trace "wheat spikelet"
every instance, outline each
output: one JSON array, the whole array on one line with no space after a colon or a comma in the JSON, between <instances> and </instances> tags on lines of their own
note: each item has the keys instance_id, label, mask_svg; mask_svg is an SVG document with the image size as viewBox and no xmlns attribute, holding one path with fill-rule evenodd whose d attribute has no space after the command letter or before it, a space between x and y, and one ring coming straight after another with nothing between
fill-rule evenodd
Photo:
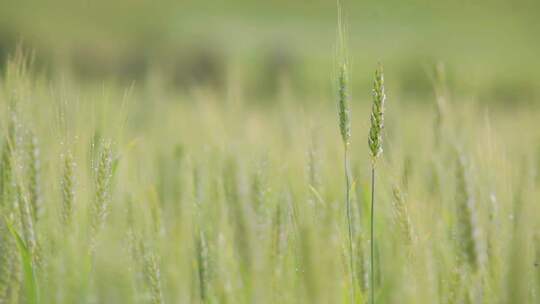
<instances>
[{"instance_id":1,"label":"wheat spikelet","mask_svg":"<svg viewBox=\"0 0 540 304\"><path fill-rule=\"evenodd\" d=\"M338 25L337 57L339 61L337 82L338 92L338 111L340 132L343 144L347 147L350 143L351 131L351 116L348 92L348 80L347 57L347 48L345 28L341 3L337 1Z\"/></svg>"},{"instance_id":2,"label":"wheat spikelet","mask_svg":"<svg viewBox=\"0 0 540 304\"><path fill-rule=\"evenodd\" d=\"M364 234L360 231L357 235L357 245L355 249L356 257L356 276L359 282L358 283L363 294L365 294L369 289L369 280L370 274L369 274L367 262L368 262L367 257L365 245L366 241Z\"/></svg>"},{"instance_id":3,"label":"wheat spikelet","mask_svg":"<svg viewBox=\"0 0 540 304\"><path fill-rule=\"evenodd\" d=\"M252 203L257 215L258 215L260 224L265 220L268 210L267 202L269 190L266 172L266 168L267 166L266 161L262 161L257 167L254 173L252 173L251 184L251 199Z\"/></svg>"},{"instance_id":4,"label":"wheat spikelet","mask_svg":"<svg viewBox=\"0 0 540 304\"><path fill-rule=\"evenodd\" d=\"M31 209L30 209L34 222L37 222L42 212L42 201L40 185L40 152L37 138L34 133L30 131L27 137L28 143L27 141L26 149L28 165L27 167L28 191L28 198L30 205Z\"/></svg>"},{"instance_id":5,"label":"wheat spikelet","mask_svg":"<svg viewBox=\"0 0 540 304\"><path fill-rule=\"evenodd\" d=\"M8 293L11 282L12 268L14 263L16 263L16 250L14 241L5 222L4 218L0 218L0 304L8 301ZM6 141L4 143L2 151L1 176L0 210L3 215L10 215L14 214L12 210L13 188L12 184L13 180L11 161L11 149Z\"/></svg>"},{"instance_id":6,"label":"wheat spikelet","mask_svg":"<svg viewBox=\"0 0 540 304\"><path fill-rule=\"evenodd\" d=\"M457 237L461 257L473 270L477 270L484 263L484 256L480 233L480 227L477 214L476 205L472 192L468 175L468 171L466 161L463 155L458 152L457 158L456 185Z\"/></svg>"},{"instance_id":7,"label":"wheat spikelet","mask_svg":"<svg viewBox=\"0 0 540 304\"><path fill-rule=\"evenodd\" d=\"M13 201L13 198L16 194L15 188L16 186L15 170L14 166L17 148L19 147L20 138L19 133L20 125L19 127L18 116L15 102L12 102L8 110L9 114L8 121L7 134L2 149L2 161L1 165L2 167L0 188L1 186L0 198L0 202L4 208L9 208L9 204Z\"/></svg>"},{"instance_id":8,"label":"wheat spikelet","mask_svg":"<svg viewBox=\"0 0 540 304\"><path fill-rule=\"evenodd\" d=\"M139 301L144 295L144 291L146 287L144 268L143 245L142 237L137 225L138 224L136 215L136 211L134 207L134 203L129 196L126 200L126 222L127 226L126 241L128 254L132 262L129 267L133 280L135 298L139 300L135 302L137 303L141 302Z\"/></svg>"},{"instance_id":9,"label":"wheat spikelet","mask_svg":"<svg viewBox=\"0 0 540 304\"><path fill-rule=\"evenodd\" d=\"M308 183L309 185L316 190L319 191L322 184L321 180L320 165L321 160L320 159L320 150L318 142L315 133L311 137L311 142L310 147L308 153L308 169L307 167Z\"/></svg>"},{"instance_id":10,"label":"wheat spikelet","mask_svg":"<svg viewBox=\"0 0 540 304\"><path fill-rule=\"evenodd\" d=\"M75 186L76 182L75 177L75 172L74 172L76 165L72 154L69 150L62 156L63 160L63 165L61 182L62 198L61 216L61 220L64 226L69 226L72 218L75 198Z\"/></svg>"},{"instance_id":11,"label":"wheat spikelet","mask_svg":"<svg viewBox=\"0 0 540 304\"><path fill-rule=\"evenodd\" d=\"M379 157L383 150L382 147L382 133L384 126L384 110L386 97L384 83L383 69L381 64L379 64L377 70L376 68L374 85L372 93L373 98L372 109L370 120L371 124L368 141L369 147L373 162Z\"/></svg>"},{"instance_id":12,"label":"wheat spikelet","mask_svg":"<svg viewBox=\"0 0 540 304\"><path fill-rule=\"evenodd\" d=\"M95 238L101 229L105 222L108 211L108 205L109 203L112 185L111 186L112 178L112 154L111 143L105 142L101 144L99 156L98 165L96 170L95 185L95 197L91 206L90 233L91 247L95 246L94 245Z\"/></svg>"},{"instance_id":13,"label":"wheat spikelet","mask_svg":"<svg viewBox=\"0 0 540 304\"><path fill-rule=\"evenodd\" d=\"M22 234L26 245L29 251L32 258L35 259L36 255L36 238L34 229L30 203L29 199L20 186L18 186L17 191L18 199L19 203L20 221L22 225Z\"/></svg>"},{"instance_id":14,"label":"wheat spikelet","mask_svg":"<svg viewBox=\"0 0 540 304\"><path fill-rule=\"evenodd\" d=\"M321 155L320 151L319 142L316 137L318 133L312 132L310 144L309 149L307 153L307 158L308 158L306 174L309 193L308 202L316 217L320 218L326 213L324 203L321 199L320 194L322 192L321 169Z\"/></svg>"},{"instance_id":15,"label":"wheat spikelet","mask_svg":"<svg viewBox=\"0 0 540 304\"><path fill-rule=\"evenodd\" d=\"M4 302L8 303L17 301L22 278L20 258L15 241L9 231L5 219L9 220L18 230L20 225L19 206L17 191L16 169L14 165L17 157L17 150L20 145L19 126L17 107L15 99L12 99L8 110L9 114L8 121L7 134L2 149L1 169L0 176L1 176L0 211L5 218L0 218L0 303Z\"/></svg>"},{"instance_id":16,"label":"wheat spikelet","mask_svg":"<svg viewBox=\"0 0 540 304\"><path fill-rule=\"evenodd\" d=\"M398 186L393 186L393 217L394 223L398 230L401 234L407 245L410 245L413 241L414 238L408 210L405 200L401 191Z\"/></svg>"},{"instance_id":17,"label":"wheat spikelet","mask_svg":"<svg viewBox=\"0 0 540 304\"><path fill-rule=\"evenodd\" d=\"M207 301L208 295L209 275L208 254L208 248L205 236L203 231L199 229L200 230L196 238L196 249L197 267L199 282L199 291L202 304Z\"/></svg>"},{"instance_id":18,"label":"wheat spikelet","mask_svg":"<svg viewBox=\"0 0 540 304\"><path fill-rule=\"evenodd\" d=\"M247 273L250 271L252 263L252 246L250 236L251 225L247 217L244 202L241 197L239 169L237 162L233 157L227 161L223 177L224 189L229 211L230 220L233 223L235 243L236 244L238 253L241 258L240 264L243 271Z\"/></svg>"},{"instance_id":19,"label":"wheat spikelet","mask_svg":"<svg viewBox=\"0 0 540 304\"><path fill-rule=\"evenodd\" d=\"M8 301L9 296L8 292L11 284L13 265L16 261L16 256L15 245L4 220L5 219L0 219L0 303L4 303Z\"/></svg>"},{"instance_id":20,"label":"wheat spikelet","mask_svg":"<svg viewBox=\"0 0 540 304\"><path fill-rule=\"evenodd\" d=\"M141 244L141 249L143 261L143 273L145 281L150 292L150 303L155 304L159 304L163 303L162 289L161 286L160 270L157 257L153 251L145 244Z\"/></svg>"},{"instance_id":21,"label":"wheat spikelet","mask_svg":"<svg viewBox=\"0 0 540 304\"><path fill-rule=\"evenodd\" d=\"M348 82L347 73L347 64L343 62L339 68L338 83L338 106L339 122L340 132L343 144L347 147L350 143L351 131L351 114L347 89Z\"/></svg>"}]
</instances>

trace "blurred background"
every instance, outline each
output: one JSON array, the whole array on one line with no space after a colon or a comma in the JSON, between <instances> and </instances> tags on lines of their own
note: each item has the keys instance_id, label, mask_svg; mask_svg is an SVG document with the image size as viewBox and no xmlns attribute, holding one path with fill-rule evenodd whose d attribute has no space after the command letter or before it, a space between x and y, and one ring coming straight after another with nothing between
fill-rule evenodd
<instances>
[{"instance_id":1,"label":"blurred background","mask_svg":"<svg viewBox=\"0 0 540 304\"><path fill-rule=\"evenodd\" d=\"M241 83L246 94L256 100L270 101L286 87L308 102L311 96L325 95L331 88L335 74L336 0L226 0L184 0L180 1L116 0L71 1L67 0L32 1L24 0L0 0L0 69L4 69L7 57L19 42L35 52L35 66L49 77L67 75L84 83L98 83L112 81L127 85L159 83L170 90L183 90L195 87L210 87L221 93L232 83ZM448 82L456 95L468 96L479 102L498 103L504 105L529 104L537 101L540 93L540 38L540 2L532 0L429 1L425 0L387 1L366 0L362 1L343 1L349 35L349 52L353 66L352 77L354 94L368 97L371 79L377 60L384 63L391 93L408 96L411 101L423 102L432 95L431 77L435 64L444 63Z\"/></svg>"}]
</instances>

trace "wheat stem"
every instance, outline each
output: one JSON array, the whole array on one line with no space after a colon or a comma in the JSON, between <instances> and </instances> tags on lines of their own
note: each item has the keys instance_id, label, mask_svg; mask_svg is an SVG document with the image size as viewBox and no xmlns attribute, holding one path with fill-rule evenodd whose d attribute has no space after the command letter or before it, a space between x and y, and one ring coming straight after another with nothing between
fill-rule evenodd
<instances>
[{"instance_id":1,"label":"wheat stem","mask_svg":"<svg viewBox=\"0 0 540 304\"><path fill-rule=\"evenodd\" d=\"M371 172L371 202L370 223L371 227L370 228L370 268L371 290L370 301L372 304L375 303L374 298L374 241L374 205L375 199L374 201L375 187L375 166L373 162Z\"/></svg>"},{"instance_id":2,"label":"wheat stem","mask_svg":"<svg viewBox=\"0 0 540 304\"><path fill-rule=\"evenodd\" d=\"M350 175L350 171L348 149L345 145L344 158L344 166L346 182L346 207L348 230L349 245L350 269L351 274L350 277L352 302L355 303L355 296L354 273L355 273L354 268L353 243L352 217L350 198L351 179Z\"/></svg>"}]
</instances>

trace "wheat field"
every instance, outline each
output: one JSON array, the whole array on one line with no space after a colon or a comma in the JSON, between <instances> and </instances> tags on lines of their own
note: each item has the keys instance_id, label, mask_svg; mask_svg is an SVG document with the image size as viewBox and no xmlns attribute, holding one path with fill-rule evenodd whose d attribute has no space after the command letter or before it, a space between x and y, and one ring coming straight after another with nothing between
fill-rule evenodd
<instances>
[{"instance_id":1,"label":"wheat field","mask_svg":"<svg viewBox=\"0 0 540 304\"><path fill-rule=\"evenodd\" d=\"M516 106L482 102L468 91L459 91L447 79L443 63L427 67L430 94L420 97L404 94L391 81L398 78L393 64L378 65L376 57L360 71L347 65L356 56L351 52L339 58L333 74L327 75L329 89L317 88L300 95L286 76L278 84L277 94L255 103L244 79L231 72L222 88L192 85L181 90L171 89L158 78L127 84L110 80L86 82L69 74L46 74L33 60L33 55L22 47L9 54L0 79L0 304L29 303L262 303L540 303L540 131L538 124L540 109L533 101ZM373 87L366 88L347 81L351 75L359 79L369 78ZM328 53L328 62L336 62L335 54Z\"/></svg>"},{"instance_id":2,"label":"wheat field","mask_svg":"<svg viewBox=\"0 0 540 304\"><path fill-rule=\"evenodd\" d=\"M238 91L221 98L203 88L184 95L159 94L150 87L121 88L113 85L89 89L67 81L47 81L30 74L24 56L13 56L2 80L2 240L0 286L2 303L349 303L352 289L357 303L365 303L372 287L369 266L370 157L367 140L370 113L369 102L351 102L350 172L351 176L352 269L350 265L340 134L335 101L322 99L303 107L289 101L295 96L284 94L276 107L248 106ZM378 303L534 303L540 298L540 269L536 265L540 252L537 201L540 181L539 132L535 127L538 110L504 112L477 104L461 104L438 92L430 106L410 106L389 92L383 152L378 163L375 225L374 295ZM357 98L369 100L368 92Z\"/></svg>"}]
</instances>

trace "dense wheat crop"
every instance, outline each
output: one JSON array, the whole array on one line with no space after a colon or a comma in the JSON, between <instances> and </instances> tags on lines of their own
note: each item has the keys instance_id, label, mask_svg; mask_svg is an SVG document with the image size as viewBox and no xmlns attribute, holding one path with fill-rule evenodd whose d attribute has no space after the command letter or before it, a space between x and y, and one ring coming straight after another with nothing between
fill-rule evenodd
<instances>
[{"instance_id":1,"label":"dense wheat crop","mask_svg":"<svg viewBox=\"0 0 540 304\"><path fill-rule=\"evenodd\" d=\"M343 150L334 101L322 98L303 108L285 99L276 106L250 106L238 95L219 97L204 89L185 94L162 94L142 86L127 90L114 85L89 89L73 83L46 81L29 73L22 57L13 59L2 79L2 142L0 295L3 303L31 302L54 303L345 303L350 297L352 268L356 302L366 302L371 288L369 249L371 156L367 144L369 117L370 92L359 92L350 100L355 115L350 128L351 206L351 231L344 202ZM539 134L536 124L539 111L506 110L446 100L444 112L437 111L435 97L430 105L416 106L394 96L386 112L385 149L377 163L377 215L375 219L375 300L380 303L460 303L466 299L475 303L532 303L539 300L538 237ZM350 268L349 232L351 236L354 267Z\"/></svg>"}]
</instances>

